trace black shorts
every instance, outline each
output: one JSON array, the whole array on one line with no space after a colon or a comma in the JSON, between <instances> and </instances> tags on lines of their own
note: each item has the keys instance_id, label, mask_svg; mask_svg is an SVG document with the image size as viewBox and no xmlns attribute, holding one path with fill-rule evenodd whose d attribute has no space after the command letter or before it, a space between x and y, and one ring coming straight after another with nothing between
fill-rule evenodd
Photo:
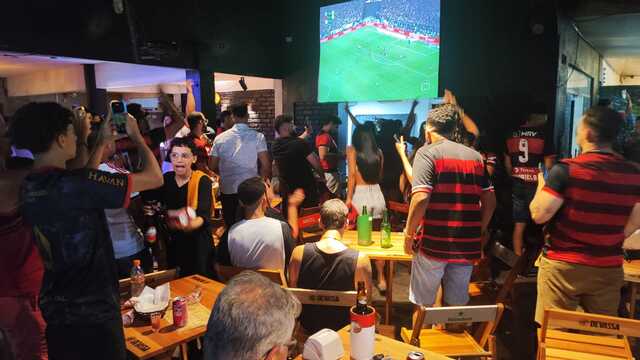
<instances>
[{"instance_id":1,"label":"black shorts","mask_svg":"<svg viewBox=\"0 0 640 360\"><path fill-rule=\"evenodd\" d=\"M528 183L514 177L512 188L512 214L513 222L520 223L525 223L529 222L531 218L529 206L535 195L537 188L537 183Z\"/></svg>"}]
</instances>

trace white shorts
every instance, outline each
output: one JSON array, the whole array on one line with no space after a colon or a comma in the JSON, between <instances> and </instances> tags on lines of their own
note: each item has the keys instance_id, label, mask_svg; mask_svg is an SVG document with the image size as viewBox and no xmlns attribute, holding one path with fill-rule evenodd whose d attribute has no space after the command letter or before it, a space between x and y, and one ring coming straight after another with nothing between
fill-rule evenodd
<instances>
[{"instance_id":1,"label":"white shorts","mask_svg":"<svg viewBox=\"0 0 640 360\"><path fill-rule=\"evenodd\" d=\"M438 289L442 284L443 290L443 301L445 306L461 306L466 305L469 299L468 290L470 278L473 270L473 265L469 264L449 263L429 258L419 253L413 255L410 285L410 290L409 299L411 303L431 307L434 303Z\"/></svg>"},{"instance_id":2,"label":"white shorts","mask_svg":"<svg viewBox=\"0 0 640 360\"><path fill-rule=\"evenodd\" d=\"M381 219L386 208L386 203L383 194L379 185L375 184L376 185L357 185L355 188L352 200L352 204L359 213L362 212L363 205L367 207L367 213L372 215L372 218L377 219Z\"/></svg>"}]
</instances>

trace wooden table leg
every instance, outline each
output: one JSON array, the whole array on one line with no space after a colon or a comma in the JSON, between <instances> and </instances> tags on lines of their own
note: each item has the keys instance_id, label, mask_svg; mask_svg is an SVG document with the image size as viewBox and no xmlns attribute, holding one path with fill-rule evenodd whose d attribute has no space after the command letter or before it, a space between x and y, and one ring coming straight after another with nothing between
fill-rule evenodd
<instances>
[{"instance_id":1,"label":"wooden table leg","mask_svg":"<svg viewBox=\"0 0 640 360\"><path fill-rule=\"evenodd\" d=\"M633 319L635 318L635 309L637 298L637 283L633 282L630 282L630 311L629 309L630 318Z\"/></svg>"},{"instance_id":2,"label":"wooden table leg","mask_svg":"<svg viewBox=\"0 0 640 360\"><path fill-rule=\"evenodd\" d=\"M394 267L395 261L386 261L386 265L387 272L386 270L387 290L386 294L385 315L385 324L391 324L392 309L393 303L393 283Z\"/></svg>"}]
</instances>

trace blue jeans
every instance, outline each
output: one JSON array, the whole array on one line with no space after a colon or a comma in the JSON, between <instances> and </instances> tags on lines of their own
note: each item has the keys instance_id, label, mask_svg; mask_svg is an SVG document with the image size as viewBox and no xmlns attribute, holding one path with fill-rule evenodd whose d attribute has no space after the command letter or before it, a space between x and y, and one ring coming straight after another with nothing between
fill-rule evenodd
<instances>
[{"instance_id":1,"label":"blue jeans","mask_svg":"<svg viewBox=\"0 0 640 360\"><path fill-rule=\"evenodd\" d=\"M469 283L473 268L473 264L461 263L450 263L440 260L429 258L421 254L415 254L412 261L412 265L409 300L416 305L421 305L429 307L434 304L438 289L442 284L443 290L443 300L445 305L452 306L459 306L466 305L469 299L468 292Z\"/></svg>"}]
</instances>

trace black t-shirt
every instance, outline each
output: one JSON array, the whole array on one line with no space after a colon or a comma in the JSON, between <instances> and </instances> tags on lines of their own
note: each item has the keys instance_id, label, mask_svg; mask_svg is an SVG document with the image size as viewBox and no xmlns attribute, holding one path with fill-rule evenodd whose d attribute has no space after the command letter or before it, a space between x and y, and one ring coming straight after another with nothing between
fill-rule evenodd
<instances>
[{"instance_id":1,"label":"black t-shirt","mask_svg":"<svg viewBox=\"0 0 640 360\"><path fill-rule=\"evenodd\" d=\"M295 137L278 138L272 146L272 153L279 171L280 177L286 185L290 192L298 188L302 188L307 196L314 195L317 191L317 187L311 166L306 158L314 151L305 140Z\"/></svg>"},{"instance_id":2,"label":"black t-shirt","mask_svg":"<svg viewBox=\"0 0 640 360\"><path fill-rule=\"evenodd\" d=\"M103 210L127 207L130 197L131 184L129 175L85 169L71 170L54 168L37 171L25 177L21 191L22 212L27 222L33 226L36 240L45 268L45 272L40 293L40 306L47 324L102 323L120 317L119 306L118 281L112 245Z\"/></svg>"},{"instance_id":3,"label":"black t-shirt","mask_svg":"<svg viewBox=\"0 0 640 360\"><path fill-rule=\"evenodd\" d=\"M212 201L212 180L207 176L202 176L199 181L198 188L198 204L195 210L196 215L203 218L204 224L199 228L191 232L175 231L169 231L172 241L169 245L168 252L169 267L180 266L180 274L185 276L198 273L207 276L211 276L210 256L213 249L211 245L211 229L210 225ZM175 178L175 171L164 173L164 185L156 191L151 192L151 198L158 200L169 210L181 209L187 206L188 183L178 188Z\"/></svg>"}]
</instances>

